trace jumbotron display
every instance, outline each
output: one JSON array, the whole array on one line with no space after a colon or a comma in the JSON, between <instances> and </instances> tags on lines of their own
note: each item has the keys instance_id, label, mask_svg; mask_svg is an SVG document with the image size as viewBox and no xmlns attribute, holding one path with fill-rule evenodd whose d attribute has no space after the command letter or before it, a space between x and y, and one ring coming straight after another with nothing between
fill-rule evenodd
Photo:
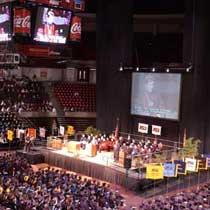
<instances>
[{"instance_id":1,"label":"jumbotron display","mask_svg":"<svg viewBox=\"0 0 210 210\"><path fill-rule=\"evenodd\" d=\"M133 73L132 78L132 85L131 108L131 114L136 115L146 116L153 117L157 117L167 119L178 120L179 118L180 95L181 83L181 74L161 73Z\"/></svg>"},{"instance_id":2,"label":"jumbotron display","mask_svg":"<svg viewBox=\"0 0 210 210\"><path fill-rule=\"evenodd\" d=\"M11 36L11 16L10 7L7 5L0 5L0 42L5 41L10 41L12 37Z\"/></svg>"},{"instance_id":3,"label":"jumbotron display","mask_svg":"<svg viewBox=\"0 0 210 210\"><path fill-rule=\"evenodd\" d=\"M43 7L39 7L38 10L36 20L35 29L34 40L36 41L50 43L56 43L65 44L67 40L68 36L70 23L72 14L72 12L68 10L57 9L53 8Z\"/></svg>"}]
</instances>

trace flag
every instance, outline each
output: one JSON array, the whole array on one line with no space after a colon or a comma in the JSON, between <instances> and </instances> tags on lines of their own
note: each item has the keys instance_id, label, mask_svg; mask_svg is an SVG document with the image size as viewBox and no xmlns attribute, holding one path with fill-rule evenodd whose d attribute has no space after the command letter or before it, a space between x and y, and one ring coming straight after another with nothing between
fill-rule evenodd
<instances>
[{"instance_id":1,"label":"flag","mask_svg":"<svg viewBox=\"0 0 210 210\"><path fill-rule=\"evenodd\" d=\"M183 143L183 147L185 147L186 143L186 127L184 130Z\"/></svg>"},{"instance_id":2,"label":"flag","mask_svg":"<svg viewBox=\"0 0 210 210\"><path fill-rule=\"evenodd\" d=\"M164 172L163 174L164 169L162 164L158 165L148 164L146 167L146 179L152 179L154 180L159 179L163 179Z\"/></svg>"},{"instance_id":3,"label":"flag","mask_svg":"<svg viewBox=\"0 0 210 210\"><path fill-rule=\"evenodd\" d=\"M115 141L117 141L119 136L119 118L117 118L116 126L114 136Z\"/></svg>"}]
</instances>

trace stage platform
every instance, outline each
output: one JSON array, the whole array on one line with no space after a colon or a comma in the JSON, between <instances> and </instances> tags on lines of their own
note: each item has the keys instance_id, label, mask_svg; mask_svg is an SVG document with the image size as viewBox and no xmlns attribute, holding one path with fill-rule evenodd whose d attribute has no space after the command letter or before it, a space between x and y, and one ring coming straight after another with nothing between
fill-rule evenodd
<instances>
[{"instance_id":1,"label":"stage platform","mask_svg":"<svg viewBox=\"0 0 210 210\"><path fill-rule=\"evenodd\" d=\"M17 149L16 154L23 157L27 159L30 164L37 164L46 162L44 160L44 155L42 154L40 149L33 149L29 152L24 151L26 150L18 150Z\"/></svg>"},{"instance_id":2,"label":"stage platform","mask_svg":"<svg viewBox=\"0 0 210 210\"><path fill-rule=\"evenodd\" d=\"M137 187L140 180L145 178L145 173L138 174L135 170L127 170L118 165L114 163L113 158L113 152L104 152L98 153L96 157L88 157L84 155L73 154L63 150L54 150L46 148L43 148L39 150L44 157L46 163L50 165L62 168L91 177L106 181L115 184L120 185L133 190Z\"/></svg>"}]
</instances>

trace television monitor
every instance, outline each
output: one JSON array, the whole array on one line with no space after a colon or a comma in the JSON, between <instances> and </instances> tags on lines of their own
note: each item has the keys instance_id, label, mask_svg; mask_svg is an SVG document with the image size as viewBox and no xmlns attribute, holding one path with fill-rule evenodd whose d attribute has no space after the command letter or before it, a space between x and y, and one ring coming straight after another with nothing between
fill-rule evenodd
<instances>
[{"instance_id":1,"label":"television monitor","mask_svg":"<svg viewBox=\"0 0 210 210\"><path fill-rule=\"evenodd\" d=\"M131 114L152 117L156 117L165 119L178 120L179 118L180 95L181 83L181 74L163 73L132 73L132 82L131 105Z\"/></svg>"},{"instance_id":2,"label":"television monitor","mask_svg":"<svg viewBox=\"0 0 210 210\"><path fill-rule=\"evenodd\" d=\"M38 7L37 15L36 19L35 26L34 40L36 41L50 43L54 43L65 44L67 40L68 36L70 23L72 15L72 12L68 10L59 9L55 8L43 7Z\"/></svg>"},{"instance_id":3,"label":"television monitor","mask_svg":"<svg viewBox=\"0 0 210 210\"><path fill-rule=\"evenodd\" d=\"M12 39L11 26L11 13L10 6L8 5L3 5L5 4L1 5L0 6L0 42L9 41Z\"/></svg>"}]
</instances>

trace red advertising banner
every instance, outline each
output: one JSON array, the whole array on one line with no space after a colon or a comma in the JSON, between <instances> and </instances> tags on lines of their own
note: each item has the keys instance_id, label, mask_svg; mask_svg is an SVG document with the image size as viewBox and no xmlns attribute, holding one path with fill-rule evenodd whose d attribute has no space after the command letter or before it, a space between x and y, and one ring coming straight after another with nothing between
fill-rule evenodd
<instances>
[{"instance_id":1,"label":"red advertising banner","mask_svg":"<svg viewBox=\"0 0 210 210\"><path fill-rule=\"evenodd\" d=\"M70 9L74 9L74 0L61 0L61 5L63 8Z\"/></svg>"},{"instance_id":2,"label":"red advertising banner","mask_svg":"<svg viewBox=\"0 0 210 210\"><path fill-rule=\"evenodd\" d=\"M29 0L27 1L32 2L42 4L49 4L49 0Z\"/></svg>"},{"instance_id":3,"label":"red advertising banner","mask_svg":"<svg viewBox=\"0 0 210 210\"><path fill-rule=\"evenodd\" d=\"M48 74L48 72L46 71L41 71L40 73L40 77L43 78L47 78Z\"/></svg>"},{"instance_id":4,"label":"red advertising banner","mask_svg":"<svg viewBox=\"0 0 210 210\"><path fill-rule=\"evenodd\" d=\"M24 8L14 8L14 33L27 34L31 34L30 30L31 28L31 20L30 18L31 14L30 10L28 10Z\"/></svg>"},{"instance_id":5,"label":"red advertising banner","mask_svg":"<svg viewBox=\"0 0 210 210\"><path fill-rule=\"evenodd\" d=\"M74 16L72 19L72 21L70 33L70 40L73 41L80 41L81 39L81 18L77 16Z\"/></svg>"}]
</instances>

